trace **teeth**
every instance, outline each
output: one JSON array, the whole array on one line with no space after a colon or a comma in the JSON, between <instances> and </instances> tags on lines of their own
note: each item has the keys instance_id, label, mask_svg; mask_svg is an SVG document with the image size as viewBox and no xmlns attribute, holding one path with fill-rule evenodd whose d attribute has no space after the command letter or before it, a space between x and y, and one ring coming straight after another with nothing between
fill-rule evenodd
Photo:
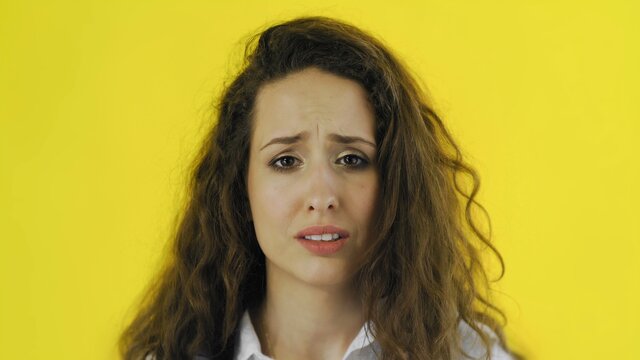
<instances>
[{"instance_id":1,"label":"teeth","mask_svg":"<svg viewBox=\"0 0 640 360\"><path fill-rule=\"evenodd\" d=\"M339 234L335 233L333 234L329 234L315 235L305 236L304 238L308 240L321 241L332 241L337 239L340 237Z\"/></svg>"}]
</instances>

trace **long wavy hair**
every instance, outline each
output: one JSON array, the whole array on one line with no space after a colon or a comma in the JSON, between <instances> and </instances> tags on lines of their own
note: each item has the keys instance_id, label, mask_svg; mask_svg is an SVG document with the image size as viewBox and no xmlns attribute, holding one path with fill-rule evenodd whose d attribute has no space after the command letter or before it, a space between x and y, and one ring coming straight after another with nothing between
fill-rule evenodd
<instances>
[{"instance_id":1,"label":"long wavy hair","mask_svg":"<svg viewBox=\"0 0 640 360\"><path fill-rule=\"evenodd\" d=\"M151 353L158 359L191 359L200 354L212 359L232 359L236 343L235 334L244 311L260 304L265 294L265 257L258 245L251 218L246 185L254 101L261 86L311 66L356 81L363 86L374 109L376 124L377 162L381 176L380 198L382 204L374 222L377 228L366 258L355 279L368 318L371 322L384 359L449 359L457 357L461 350L458 326L462 320L478 333L489 355L493 339L482 329L490 328L505 347L502 329L507 318L490 299L490 281L481 258L486 248L495 255L500 265L500 278L505 273L502 257L490 241L490 222L486 211L475 199L480 183L477 171L463 160L461 151L426 97L425 91L398 58L380 41L351 24L325 17L301 17L272 26L250 38L246 46L242 66L215 104L216 119L194 163L186 206L176 226L170 260L145 294L137 314L122 334L119 342L121 355L126 359L140 359ZM476 217L481 213L489 225L489 232L481 230Z\"/></svg>"}]
</instances>

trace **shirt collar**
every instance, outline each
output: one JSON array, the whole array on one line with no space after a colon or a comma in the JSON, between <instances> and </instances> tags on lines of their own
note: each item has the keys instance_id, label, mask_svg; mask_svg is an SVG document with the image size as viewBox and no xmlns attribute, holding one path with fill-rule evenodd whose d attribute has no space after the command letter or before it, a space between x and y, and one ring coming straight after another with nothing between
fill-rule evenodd
<instances>
[{"instance_id":1,"label":"shirt collar","mask_svg":"<svg viewBox=\"0 0 640 360\"><path fill-rule=\"evenodd\" d=\"M249 312L245 310L240 323L237 342L235 360L253 360L251 355L255 355L255 359L271 359L262 353L260 343L254 327L249 316ZM364 359L365 354L372 354L374 350L379 353L380 349L379 345L375 340L372 333L372 325L369 323L365 323L349 346L343 358L345 360L353 354L356 359ZM367 359L373 357L366 357Z\"/></svg>"}]
</instances>

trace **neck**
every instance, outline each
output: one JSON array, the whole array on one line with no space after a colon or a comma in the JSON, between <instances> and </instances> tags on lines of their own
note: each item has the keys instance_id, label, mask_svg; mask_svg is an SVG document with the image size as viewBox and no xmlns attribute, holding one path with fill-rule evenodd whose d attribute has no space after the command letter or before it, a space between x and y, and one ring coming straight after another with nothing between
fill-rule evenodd
<instances>
[{"instance_id":1,"label":"neck","mask_svg":"<svg viewBox=\"0 0 640 360\"><path fill-rule=\"evenodd\" d=\"M294 359L340 359L365 322L360 301L354 292L351 284L342 284L327 286L317 286L303 282L267 264L267 291L265 300L260 308L254 314L257 332L260 339L263 353L279 360Z\"/></svg>"}]
</instances>

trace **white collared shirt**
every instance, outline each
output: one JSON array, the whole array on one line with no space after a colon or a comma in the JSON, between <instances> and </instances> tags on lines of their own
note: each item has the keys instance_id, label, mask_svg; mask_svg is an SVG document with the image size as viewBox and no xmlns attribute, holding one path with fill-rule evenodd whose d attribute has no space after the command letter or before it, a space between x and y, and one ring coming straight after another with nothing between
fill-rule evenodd
<instances>
[{"instance_id":1,"label":"white collared shirt","mask_svg":"<svg viewBox=\"0 0 640 360\"><path fill-rule=\"evenodd\" d=\"M261 346L248 312L249 311L245 311L241 320L238 331L234 360L275 360L263 354L261 350ZM369 323L365 323L358 334L351 343L341 360L378 360L376 353L381 354L381 349L379 344L372 336L371 327ZM485 354L485 349L480 338L467 323L461 322L459 329L461 334L463 351L475 359L482 359ZM486 327L483 327L488 333L493 341L491 360L513 360L499 344L493 332Z\"/></svg>"}]
</instances>

